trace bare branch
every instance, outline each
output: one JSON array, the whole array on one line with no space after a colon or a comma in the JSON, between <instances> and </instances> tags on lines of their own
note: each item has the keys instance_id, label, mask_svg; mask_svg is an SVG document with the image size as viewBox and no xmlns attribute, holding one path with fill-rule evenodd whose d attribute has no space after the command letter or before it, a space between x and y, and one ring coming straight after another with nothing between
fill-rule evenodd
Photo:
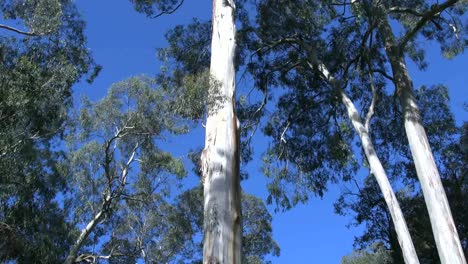
<instances>
[{"instance_id":1,"label":"bare branch","mask_svg":"<svg viewBox=\"0 0 468 264\"><path fill-rule=\"evenodd\" d=\"M122 172L121 183L121 189L119 195L121 194L126 183L126 181L128 173L131 163L132 163L135 161L135 157L137 149L138 149L139 145L140 144L136 143L134 149L133 147L132 153L130 157L124 167Z\"/></svg>"},{"instance_id":2,"label":"bare branch","mask_svg":"<svg viewBox=\"0 0 468 264\"><path fill-rule=\"evenodd\" d=\"M174 7L174 8L170 10L166 10L161 12L156 15L155 15L150 18L157 18L163 15L170 14L174 13L176 11L181 7L185 0L181 0L178 5Z\"/></svg>"},{"instance_id":3,"label":"bare branch","mask_svg":"<svg viewBox=\"0 0 468 264\"><path fill-rule=\"evenodd\" d=\"M22 35L31 36L39 36L42 34L38 34L31 31L24 31L7 25L1 24L0 23L0 28L8 30Z\"/></svg>"}]
</instances>

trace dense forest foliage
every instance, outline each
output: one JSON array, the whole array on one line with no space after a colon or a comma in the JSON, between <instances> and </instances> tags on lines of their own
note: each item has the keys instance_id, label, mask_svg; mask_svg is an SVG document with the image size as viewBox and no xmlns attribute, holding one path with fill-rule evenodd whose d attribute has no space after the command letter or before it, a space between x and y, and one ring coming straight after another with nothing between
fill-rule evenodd
<instances>
[{"instance_id":1,"label":"dense forest foliage","mask_svg":"<svg viewBox=\"0 0 468 264\"><path fill-rule=\"evenodd\" d=\"M424 51L424 43L432 42L448 60L460 55L468 44L467 1L379 0L347 1L313 0L213 0L213 16L176 26L165 33L167 47L155 42L162 67L155 76L142 75L116 81L98 101L84 97L74 104L74 87L80 82L93 83L103 69L88 47L85 21L72 0L4 0L0 5L0 263L252 263L274 263L281 251L272 230L273 212L280 213L325 194L331 185L338 185L341 192L334 205L335 213L347 217L350 227L363 225L364 231L355 238L354 251L342 258L342 264L375 263L422 263L465 264L468 251L468 122L455 119L449 96L450 89L467 89L433 82L416 88L407 65L412 62L421 70L427 69L431 59ZM173 15L185 4L183 0L131 0L133 11L151 20ZM249 163L256 164L267 184L268 196L266 200L241 190L240 182L250 177L245 167ZM187 138L196 129L205 129L206 139L182 157L174 155L169 139ZM262 135L269 143L259 160L253 155L258 145L255 135ZM187 184L189 176L198 178L196 184ZM240 89L251 91L241 95Z\"/></svg>"}]
</instances>

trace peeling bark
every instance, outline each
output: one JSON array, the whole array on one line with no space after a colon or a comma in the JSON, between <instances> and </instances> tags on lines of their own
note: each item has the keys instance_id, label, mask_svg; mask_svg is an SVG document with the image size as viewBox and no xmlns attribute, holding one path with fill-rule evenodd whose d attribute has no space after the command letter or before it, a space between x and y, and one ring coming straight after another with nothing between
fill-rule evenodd
<instances>
[{"instance_id":1,"label":"peeling bark","mask_svg":"<svg viewBox=\"0 0 468 264\"><path fill-rule=\"evenodd\" d=\"M203 260L204 264L232 264L241 263L241 221L240 198L239 154L239 126L235 111L235 72L234 61L236 44L235 39L235 28L234 19L235 5L233 0L213 0L213 24L210 73L213 80L209 96L223 98L213 104L208 104L207 111L205 148L202 153L202 174L204 186L204 239Z\"/></svg>"}]
</instances>

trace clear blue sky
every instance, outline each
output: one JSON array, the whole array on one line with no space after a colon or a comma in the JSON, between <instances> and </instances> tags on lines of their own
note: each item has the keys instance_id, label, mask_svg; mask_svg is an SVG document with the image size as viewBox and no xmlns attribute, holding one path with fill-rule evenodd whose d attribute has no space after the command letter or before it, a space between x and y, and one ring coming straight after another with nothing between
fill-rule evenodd
<instances>
[{"instance_id":1,"label":"clear blue sky","mask_svg":"<svg viewBox=\"0 0 468 264\"><path fill-rule=\"evenodd\" d=\"M174 25L190 22L192 16L207 20L211 15L211 0L186 0L184 4L175 14L154 19L149 19L133 10L129 0L74 0L87 23L86 34L88 38L88 46L92 51L96 61L103 66L102 72L92 85L81 83L75 87L75 99L85 94L95 100L102 98L111 84L129 77L142 74L153 75L157 73L160 67L156 55L156 48L165 47L164 33ZM350 220L333 213L333 204L339 193L339 186L330 186L330 191L321 199L313 199L306 205L300 205L288 212L275 214L271 211L274 218L273 225L274 237L281 247L281 254L279 258L272 258L273 263L339 263L342 256L351 252L354 237L360 230L356 228L345 228ZM442 59L436 47L427 44L427 57L430 62L427 72L420 72L411 64L410 69L416 86L442 83L449 87L452 100L452 109L455 113L458 123L468 120L467 112L463 111L463 102L468 102L468 55L462 55L451 61ZM251 177L242 184L245 191L263 198L267 196L265 183L259 170L259 156L266 147L266 140L258 134L255 139L255 149L256 159L247 167ZM176 150L176 155L182 155L188 144L193 148L204 145L204 133L199 129L194 133L181 139L171 139L168 144Z\"/></svg>"}]
</instances>

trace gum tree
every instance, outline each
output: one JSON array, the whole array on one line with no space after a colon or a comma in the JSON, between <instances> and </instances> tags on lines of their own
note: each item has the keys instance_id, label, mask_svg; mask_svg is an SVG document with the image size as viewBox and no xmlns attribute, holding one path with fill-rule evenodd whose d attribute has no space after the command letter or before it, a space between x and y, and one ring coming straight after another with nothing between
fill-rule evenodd
<instances>
[{"instance_id":1,"label":"gum tree","mask_svg":"<svg viewBox=\"0 0 468 264\"><path fill-rule=\"evenodd\" d=\"M236 39L236 31L234 15L236 8L233 0L213 0L213 10L211 48L210 76L211 80L208 96L221 98L214 104L207 104L205 147L202 152L201 159L202 180L204 187L204 240L203 263L241 263L241 251L242 247L241 240L242 233L241 224L241 198L239 164L240 160L239 143L239 121L236 115L235 103L236 75L235 65Z\"/></svg>"}]
</instances>

